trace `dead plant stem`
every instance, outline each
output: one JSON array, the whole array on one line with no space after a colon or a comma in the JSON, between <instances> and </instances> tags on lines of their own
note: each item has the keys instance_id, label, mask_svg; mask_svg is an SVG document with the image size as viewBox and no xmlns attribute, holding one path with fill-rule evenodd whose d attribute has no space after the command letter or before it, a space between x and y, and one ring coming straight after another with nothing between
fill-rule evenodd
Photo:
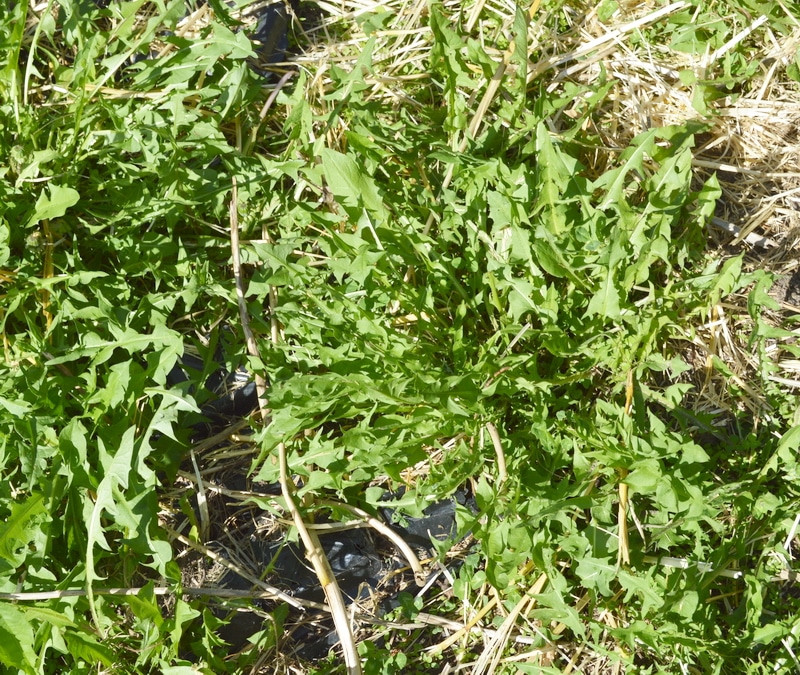
<instances>
[{"instance_id":1,"label":"dead plant stem","mask_svg":"<svg viewBox=\"0 0 800 675\"><path fill-rule=\"evenodd\" d=\"M289 477L285 443L281 442L278 446L281 492L305 548L307 556L313 567L325 594L344 653L345 665L349 674L360 675L362 671L352 632L346 611L342 594L320 542L317 534L307 528L294 500ZM236 178L232 178L232 194L229 212L234 275L241 322L245 336L248 353L253 357L259 358L257 345L249 324L249 317L242 284L238 234L238 198ZM255 375L262 421L266 422L268 415L266 404L266 382L263 376L257 373ZM274 309L278 298L271 288L270 303L272 319L272 339L275 343L278 337L274 315Z\"/></svg>"},{"instance_id":2,"label":"dead plant stem","mask_svg":"<svg viewBox=\"0 0 800 675\"><path fill-rule=\"evenodd\" d=\"M233 271L241 324L245 337L247 349L251 357L259 358L258 347L251 329L241 274L241 261L239 244L238 203L238 189L235 175L232 179L232 195L229 209L231 246ZM257 369L254 375L262 421L266 422L267 417L266 402L266 380Z\"/></svg>"},{"instance_id":3,"label":"dead plant stem","mask_svg":"<svg viewBox=\"0 0 800 675\"><path fill-rule=\"evenodd\" d=\"M280 480L282 495L305 548L307 558L312 565L328 601L336 630L343 648L345 664L348 674L360 675L362 671L353 635L347 615L342 594L316 532L306 527L293 496L288 473L288 464L285 442L278 445L280 468Z\"/></svg>"}]
</instances>

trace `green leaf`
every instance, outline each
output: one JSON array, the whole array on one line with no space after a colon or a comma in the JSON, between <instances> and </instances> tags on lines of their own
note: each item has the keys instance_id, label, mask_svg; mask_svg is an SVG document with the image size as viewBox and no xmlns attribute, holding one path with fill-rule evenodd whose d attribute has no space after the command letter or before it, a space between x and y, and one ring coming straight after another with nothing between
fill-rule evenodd
<instances>
[{"instance_id":1,"label":"green leaf","mask_svg":"<svg viewBox=\"0 0 800 675\"><path fill-rule=\"evenodd\" d=\"M536 230L532 243L532 248L534 252L536 261L544 271L556 277L570 279L582 288L586 284L581 280L561 250L559 243L547 228L539 225Z\"/></svg>"},{"instance_id":2,"label":"green leaf","mask_svg":"<svg viewBox=\"0 0 800 675\"><path fill-rule=\"evenodd\" d=\"M32 409L30 405L23 401L12 401L4 397L0 396L0 406L15 416L23 416L30 413Z\"/></svg>"},{"instance_id":3,"label":"green leaf","mask_svg":"<svg viewBox=\"0 0 800 675\"><path fill-rule=\"evenodd\" d=\"M129 427L122 436L118 449L112 456L106 451L102 440L98 440L101 460L105 471L104 476L97 489L96 495L87 526L86 571L86 588L91 612L96 626L100 627L93 591L93 582L102 578L95 569L95 547L99 546L107 551L111 549L104 535L102 516L106 511L113 515L118 512L114 495L124 500L124 489L129 485L129 477L133 463L135 427Z\"/></svg>"},{"instance_id":4,"label":"green leaf","mask_svg":"<svg viewBox=\"0 0 800 675\"><path fill-rule=\"evenodd\" d=\"M47 365L56 365L73 361L88 355L92 356L92 362L95 366L104 363L113 356L116 349L122 348L129 356L150 348L159 349L171 347L174 355L182 353L182 339L178 333L160 324L154 327L152 333L141 333L130 327L121 328L117 327L111 327L117 339L111 340L105 339L96 333L90 332L84 337L83 346L71 352L49 360Z\"/></svg>"},{"instance_id":5,"label":"green leaf","mask_svg":"<svg viewBox=\"0 0 800 675\"><path fill-rule=\"evenodd\" d=\"M20 672L33 675L38 672L35 666L37 660L34 648L34 629L24 611L13 605L6 603L0 603L0 661L6 667L16 669Z\"/></svg>"},{"instance_id":6,"label":"green leaf","mask_svg":"<svg viewBox=\"0 0 800 675\"><path fill-rule=\"evenodd\" d=\"M124 598L126 602L137 617L146 622L152 622L153 625L160 628L164 621L162 614L155 596L152 590L152 584L150 584L140 591L138 595L129 595Z\"/></svg>"},{"instance_id":7,"label":"green leaf","mask_svg":"<svg viewBox=\"0 0 800 675\"><path fill-rule=\"evenodd\" d=\"M626 200L624 193L625 188L629 181L629 174L633 172L640 178L644 178L645 174L643 163L645 159L651 151L659 130L651 129L633 139L630 146L622 153L620 160L624 163L619 167L605 172L594 182L594 189L605 189L605 196L598 206L598 210L604 210Z\"/></svg>"},{"instance_id":8,"label":"green leaf","mask_svg":"<svg viewBox=\"0 0 800 675\"><path fill-rule=\"evenodd\" d=\"M581 620L581 618L575 608L566 603L561 593L556 591L535 595L538 605L549 609L535 609L529 613L529 616L534 617L541 621L545 625L555 621L564 623L572 632L576 636L583 636L585 633L585 627Z\"/></svg>"},{"instance_id":9,"label":"green leaf","mask_svg":"<svg viewBox=\"0 0 800 675\"><path fill-rule=\"evenodd\" d=\"M600 288L592 297L587 308L587 315L590 316L596 314L609 319L617 319L621 316L620 303L620 296L615 283L613 270L609 268L605 270Z\"/></svg>"},{"instance_id":10,"label":"green leaf","mask_svg":"<svg viewBox=\"0 0 800 675\"><path fill-rule=\"evenodd\" d=\"M22 75L18 68L20 63L20 52L24 43L24 35L26 27L26 15L28 8L26 3L16 3L7 7L7 24L9 28L4 41L3 58L0 62L4 64L0 73L0 99L7 100L19 104L19 96L22 86Z\"/></svg>"},{"instance_id":11,"label":"green leaf","mask_svg":"<svg viewBox=\"0 0 800 675\"><path fill-rule=\"evenodd\" d=\"M101 664L109 668L115 665L116 660L113 651L103 644L90 634L85 632L67 631L63 635L71 655L92 665L97 665Z\"/></svg>"},{"instance_id":12,"label":"green leaf","mask_svg":"<svg viewBox=\"0 0 800 675\"><path fill-rule=\"evenodd\" d=\"M735 256L726 261L723 265L712 286L709 290L709 304L713 306L717 305L722 297L726 296L736 288L741 275L743 256Z\"/></svg>"},{"instance_id":13,"label":"green leaf","mask_svg":"<svg viewBox=\"0 0 800 675\"><path fill-rule=\"evenodd\" d=\"M700 463L704 463L709 461L710 457L706 451L699 445L690 441L688 441L681 444L681 463L685 464Z\"/></svg>"},{"instance_id":14,"label":"green leaf","mask_svg":"<svg viewBox=\"0 0 800 675\"><path fill-rule=\"evenodd\" d=\"M576 163L573 159L561 151L553 144L550 133L545 124L540 122L536 128L537 173L540 185L539 202L543 215L542 221L545 227L550 234L557 237L562 235L567 226L563 216L563 210L562 206L566 200L566 194L568 185L577 168Z\"/></svg>"},{"instance_id":15,"label":"green leaf","mask_svg":"<svg viewBox=\"0 0 800 675\"><path fill-rule=\"evenodd\" d=\"M675 612L686 619L692 619L696 611L699 604L699 595L696 591L689 589L683 589L680 594L680 597L669 607L669 611Z\"/></svg>"},{"instance_id":16,"label":"green leaf","mask_svg":"<svg viewBox=\"0 0 800 675\"><path fill-rule=\"evenodd\" d=\"M527 78L529 49L528 48L528 31L529 15L525 10L522 4L516 4L514 16L513 30L514 38L514 44L513 61L517 64L519 83L522 91L525 91ZM524 105L524 96L521 102Z\"/></svg>"},{"instance_id":17,"label":"green leaf","mask_svg":"<svg viewBox=\"0 0 800 675\"><path fill-rule=\"evenodd\" d=\"M200 611L194 608L181 598L177 598L173 612L172 627L169 633L173 658L177 656L178 651L184 632L192 622L200 615Z\"/></svg>"},{"instance_id":18,"label":"green leaf","mask_svg":"<svg viewBox=\"0 0 800 675\"><path fill-rule=\"evenodd\" d=\"M625 478L624 482L640 494L646 494L654 492L662 478L662 472L658 461L654 459L648 459L636 462L630 467L631 471Z\"/></svg>"},{"instance_id":19,"label":"green leaf","mask_svg":"<svg viewBox=\"0 0 800 675\"><path fill-rule=\"evenodd\" d=\"M602 280L600 288L593 296L587 309L588 317L596 314L609 319L617 319L621 316L620 303L621 295L616 282L616 271L621 262L625 259L625 247L622 239L623 235L621 230L617 230L613 235L611 243L605 250L598 260L599 264L598 268Z\"/></svg>"},{"instance_id":20,"label":"green leaf","mask_svg":"<svg viewBox=\"0 0 800 675\"><path fill-rule=\"evenodd\" d=\"M747 305L750 316L755 320L760 322L760 314L763 308L775 311L780 309L780 305L768 293L774 282L772 275L760 271L756 273L756 284L748 296Z\"/></svg>"},{"instance_id":21,"label":"green leaf","mask_svg":"<svg viewBox=\"0 0 800 675\"><path fill-rule=\"evenodd\" d=\"M601 595L607 597L612 594L610 585L616 577L616 566L604 558L596 558L588 554L579 559L577 565L576 572L581 580L584 587L590 590L595 590Z\"/></svg>"},{"instance_id":22,"label":"green leaf","mask_svg":"<svg viewBox=\"0 0 800 675\"><path fill-rule=\"evenodd\" d=\"M354 206L362 204L374 214L383 217L385 213L385 208L374 180L363 172L354 158L324 147L320 152L323 170L329 189L338 198L342 199L345 205Z\"/></svg>"},{"instance_id":23,"label":"green leaf","mask_svg":"<svg viewBox=\"0 0 800 675\"><path fill-rule=\"evenodd\" d=\"M62 613L45 607L17 605L27 616L30 619L53 626L60 628L76 628L76 623Z\"/></svg>"},{"instance_id":24,"label":"green leaf","mask_svg":"<svg viewBox=\"0 0 800 675\"><path fill-rule=\"evenodd\" d=\"M46 511L47 507L42 494L33 494L22 502L15 502L11 504L11 512L5 522L0 524L0 556L16 567L22 564L26 557L25 550L28 545L38 534L42 523L46 518Z\"/></svg>"},{"instance_id":25,"label":"green leaf","mask_svg":"<svg viewBox=\"0 0 800 675\"><path fill-rule=\"evenodd\" d=\"M785 433L781 438L778 444L775 454L782 464L781 468L783 472L794 471L798 464L798 459L800 459L800 426L795 426Z\"/></svg>"},{"instance_id":26,"label":"green leaf","mask_svg":"<svg viewBox=\"0 0 800 675\"><path fill-rule=\"evenodd\" d=\"M762 645L769 645L777 641L786 636L789 632L789 628L780 622L772 622L761 626L757 626L753 632L753 642Z\"/></svg>"},{"instance_id":27,"label":"green leaf","mask_svg":"<svg viewBox=\"0 0 800 675\"><path fill-rule=\"evenodd\" d=\"M26 227L31 227L42 220L49 219L58 218L65 215L68 209L76 205L80 199L80 194L72 188L60 186L52 182L46 189L41 192L35 206L34 211L27 222Z\"/></svg>"},{"instance_id":28,"label":"green leaf","mask_svg":"<svg viewBox=\"0 0 800 675\"><path fill-rule=\"evenodd\" d=\"M630 573L624 570L620 570L617 575L620 584L626 591L625 603L629 602L634 595L638 597L641 603L641 614L645 617L652 611L658 611L664 603L660 588L651 579Z\"/></svg>"}]
</instances>

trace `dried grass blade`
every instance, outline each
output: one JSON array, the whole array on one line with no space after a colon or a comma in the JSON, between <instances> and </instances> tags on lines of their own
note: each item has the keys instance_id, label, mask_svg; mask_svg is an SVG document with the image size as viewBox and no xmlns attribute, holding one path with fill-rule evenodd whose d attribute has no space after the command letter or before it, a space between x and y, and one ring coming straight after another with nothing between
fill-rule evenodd
<instances>
[{"instance_id":1,"label":"dried grass blade","mask_svg":"<svg viewBox=\"0 0 800 675\"><path fill-rule=\"evenodd\" d=\"M327 599L337 633L343 648L345 664L348 674L358 675L362 672L354 638L346 611L342 594L316 532L307 528L295 502L290 485L286 447L284 443L279 443L278 450L280 469L280 479L282 495L305 548L307 558L312 565Z\"/></svg>"},{"instance_id":2,"label":"dried grass blade","mask_svg":"<svg viewBox=\"0 0 800 675\"><path fill-rule=\"evenodd\" d=\"M534 596L541 593L547 581L547 575L542 573L514 607L502 623L496 634L486 647L472 670L472 675L491 675L496 669L501 657L503 648L510 639L512 630L518 618L528 606L535 602Z\"/></svg>"},{"instance_id":3,"label":"dried grass blade","mask_svg":"<svg viewBox=\"0 0 800 675\"><path fill-rule=\"evenodd\" d=\"M488 421L485 426L490 436L496 453L498 469L498 484L501 485L507 480L507 470L505 456L499 434L494 424Z\"/></svg>"}]
</instances>

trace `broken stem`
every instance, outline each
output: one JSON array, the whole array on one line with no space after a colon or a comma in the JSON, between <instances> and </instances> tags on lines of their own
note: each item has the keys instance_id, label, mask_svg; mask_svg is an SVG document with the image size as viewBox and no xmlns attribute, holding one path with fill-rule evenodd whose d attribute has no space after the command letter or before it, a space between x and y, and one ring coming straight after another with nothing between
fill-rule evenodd
<instances>
[{"instance_id":1,"label":"broken stem","mask_svg":"<svg viewBox=\"0 0 800 675\"><path fill-rule=\"evenodd\" d=\"M285 443L280 442L278 446L281 491L288 511L290 512L306 551L306 556L312 565L322 587L333 618L335 628L343 648L345 664L348 675L360 675L362 671L353 635L347 615L342 594L316 532L307 528L294 500L288 474L288 463Z\"/></svg>"}]
</instances>

